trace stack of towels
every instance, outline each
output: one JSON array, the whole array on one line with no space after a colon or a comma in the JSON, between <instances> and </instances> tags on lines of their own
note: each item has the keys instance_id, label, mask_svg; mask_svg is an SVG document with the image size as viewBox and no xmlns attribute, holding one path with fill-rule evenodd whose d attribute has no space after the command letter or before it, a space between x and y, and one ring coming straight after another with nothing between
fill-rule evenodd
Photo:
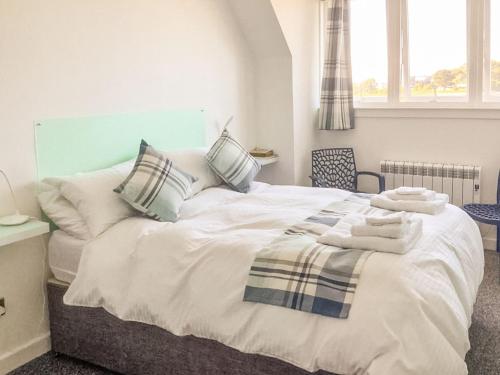
<instances>
[{"instance_id":1,"label":"stack of towels","mask_svg":"<svg viewBox=\"0 0 500 375\"><path fill-rule=\"evenodd\" d=\"M422 187L400 187L394 190L389 190L377 195L373 196L370 201L371 206L377 207L394 211L403 211L423 213L433 215L442 211L445 207L449 200L448 194L438 194L435 192Z\"/></svg>"},{"instance_id":2,"label":"stack of towels","mask_svg":"<svg viewBox=\"0 0 500 375\"><path fill-rule=\"evenodd\" d=\"M404 254L412 248L422 235L422 220L419 218L412 218L407 212L400 212L383 216L367 216L360 214L349 214L344 217L335 225L317 239L317 242L324 244L343 248L347 248Z\"/></svg>"}]
</instances>

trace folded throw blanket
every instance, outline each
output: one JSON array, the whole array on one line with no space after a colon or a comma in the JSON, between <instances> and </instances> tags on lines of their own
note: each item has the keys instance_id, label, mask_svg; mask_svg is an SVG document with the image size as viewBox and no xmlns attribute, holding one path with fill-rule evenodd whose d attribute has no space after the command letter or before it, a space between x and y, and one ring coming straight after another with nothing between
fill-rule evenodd
<instances>
[{"instance_id":1,"label":"folded throw blanket","mask_svg":"<svg viewBox=\"0 0 500 375\"><path fill-rule=\"evenodd\" d=\"M394 238L396 239L404 237L408 233L411 223L407 222L400 224L372 225L366 224L366 218L363 224L356 224L352 226L351 231L352 236L372 236L388 238Z\"/></svg>"},{"instance_id":2,"label":"folded throw blanket","mask_svg":"<svg viewBox=\"0 0 500 375\"><path fill-rule=\"evenodd\" d=\"M379 225L396 224L400 224L406 222L408 216L406 212L395 212L397 213L392 213L387 215L381 216L366 216L365 218L366 224L371 225Z\"/></svg>"},{"instance_id":3,"label":"folded throw blanket","mask_svg":"<svg viewBox=\"0 0 500 375\"><path fill-rule=\"evenodd\" d=\"M404 211L422 213L433 215L442 211L450 199L447 194L436 194L436 199L432 201L401 201L403 200L396 201L391 199L383 193L371 197L370 202L371 206L394 211Z\"/></svg>"},{"instance_id":4,"label":"folded throw blanket","mask_svg":"<svg viewBox=\"0 0 500 375\"><path fill-rule=\"evenodd\" d=\"M364 203L352 202L347 197L346 201L333 202L324 209L312 216L295 224L258 252L251 266L243 299L245 301L275 305L311 313L344 319L348 317L363 265L367 258L372 252L355 249L342 249L317 243L317 238L337 224L346 214L355 212L359 214L373 209Z\"/></svg>"},{"instance_id":5,"label":"folded throw blanket","mask_svg":"<svg viewBox=\"0 0 500 375\"><path fill-rule=\"evenodd\" d=\"M403 186L395 189L395 191L399 194L409 194L413 195L416 194L422 194L428 190L424 187L411 187Z\"/></svg>"},{"instance_id":6,"label":"folded throw blanket","mask_svg":"<svg viewBox=\"0 0 500 375\"><path fill-rule=\"evenodd\" d=\"M435 200L436 196L436 192L435 192L431 190L427 190L424 192L420 194L403 194L399 193L395 190L389 190L385 192L387 197L393 200L398 200L421 201L430 201Z\"/></svg>"},{"instance_id":7,"label":"folded throw blanket","mask_svg":"<svg viewBox=\"0 0 500 375\"><path fill-rule=\"evenodd\" d=\"M335 226L326 232L316 240L320 243L343 248L367 250L403 254L410 250L420 238L422 233L422 221L419 217L409 220L410 227L407 234L403 237L398 239L387 238L371 236L352 236L351 231L352 225L358 225L364 222L364 216L357 214L350 214L341 219Z\"/></svg>"}]
</instances>

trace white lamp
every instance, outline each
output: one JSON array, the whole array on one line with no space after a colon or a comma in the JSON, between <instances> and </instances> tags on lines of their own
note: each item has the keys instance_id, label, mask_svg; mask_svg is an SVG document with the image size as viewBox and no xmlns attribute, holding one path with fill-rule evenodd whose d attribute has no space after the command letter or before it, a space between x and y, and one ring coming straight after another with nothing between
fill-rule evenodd
<instances>
[{"instance_id":1,"label":"white lamp","mask_svg":"<svg viewBox=\"0 0 500 375\"><path fill-rule=\"evenodd\" d=\"M0 225L5 226L9 226L20 225L25 223L31 218L26 215L21 215L19 212L17 203L14 194L12 187L8 178L4 171L0 169L0 174L2 174L9 187L12 199L16 208L16 211L14 215L5 216L0 218Z\"/></svg>"}]
</instances>

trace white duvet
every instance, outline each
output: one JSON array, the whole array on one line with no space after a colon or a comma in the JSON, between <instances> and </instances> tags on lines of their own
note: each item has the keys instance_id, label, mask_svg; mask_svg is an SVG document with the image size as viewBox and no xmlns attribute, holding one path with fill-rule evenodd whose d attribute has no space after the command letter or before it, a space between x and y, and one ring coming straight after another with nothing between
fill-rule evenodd
<instances>
[{"instance_id":1,"label":"white duvet","mask_svg":"<svg viewBox=\"0 0 500 375\"><path fill-rule=\"evenodd\" d=\"M216 340L246 353L258 353L280 359L310 371L321 369L340 374L402 375L407 374L458 375L467 373L464 357L469 348L468 332L474 302L483 274L483 248L477 225L459 208L449 205L437 216L422 215L424 235L413 250L404 255L375 253L369 257L363 269L348 319L337 319L274 306L242 301L249 270L256 253L290 226L318 211L333 201L345 199L350 193L339 190L256 184L250 194L241 194L222 188L209 188L185 203L178 223L161 223L141 218L129 218L117 224L85 247L77 275L64 298L66 304L93 307L101 306L120 319L138 321L159 326L177 335L192 335Z\"/></svg>"}]
</instances>

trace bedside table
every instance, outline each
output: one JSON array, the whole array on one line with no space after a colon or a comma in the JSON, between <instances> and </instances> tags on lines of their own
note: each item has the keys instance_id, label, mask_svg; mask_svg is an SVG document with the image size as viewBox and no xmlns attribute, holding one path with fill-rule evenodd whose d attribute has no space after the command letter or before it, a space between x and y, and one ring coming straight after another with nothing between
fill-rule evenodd
<instances>
[{"instance_id":1,"label":"bedside table","mask_svg":"<svg viewBox=\"0 0 500 375\"><path fill-rule=\"evenodd\" d=\"M4 246L20 241L47 233L50 231L49 225L48 223L33 219L27 222L27 223L15 226L0 226L0 246Z\"/></svg>"}]
</instances>

